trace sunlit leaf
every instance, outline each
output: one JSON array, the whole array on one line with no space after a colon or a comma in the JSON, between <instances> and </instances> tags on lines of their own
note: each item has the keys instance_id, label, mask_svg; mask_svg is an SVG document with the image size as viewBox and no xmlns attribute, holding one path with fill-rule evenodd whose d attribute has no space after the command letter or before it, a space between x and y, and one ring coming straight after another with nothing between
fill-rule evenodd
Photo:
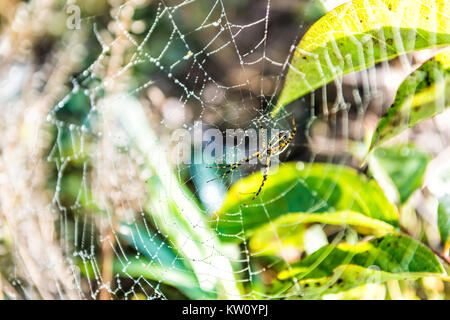
<instances>
[{"instance_id":1,"label":"sunlit leaf","mask_svg":"<svg viewBox=\"0 0 450 320\"><path fill-rule=\"evenodd\" d=\"M402 54L426 48L450 44L450 3L446 0L423 1L417 0L355 0L338 7L328 13L312 26L300 42L294 53L283 89L280 98L271 115L275 116L282 107L308 93L346 74L373 66L377 62L388 60Z\"/></svg>"},{"instance_id":2,"label":"sunlit leaf","mask_svg":"<svg viewBox=\"0 0 450 320\"><path fill-rule=\"evenodd\" d=\"M401 203L403 203L410 197L412 193L422 185L427 165L430 159L430 157L425 153L411 146L404 145L382 148L377 148L373 154L374 160L379 164L376 170L383 170L395 186L398 191ZM373 170L375 169L371 166L371 162L369 160L369 167ZM378 177L374 174L375 178Z\"/></svg>"},{"instance_id":3,"label":"sunlit leaf","mask_svg":"<svg viewBox=\"0 0 450 320\"><path fill-rule=\"evenodd\" d=\"M387 235L365 242L360 242L354 245L343 243L336 245L327 245L298 263L291 265L291 270L280 273L279 278L284 279L296 276L299 278L318 278L324 276L330 276L335 268L343 264L352 264L367 268L373 265L383 271L396 273L405 272L444 273L443 268L437 259L433 252L417 241L407 236L399 235Z\"/></svg>"},{"instance_id":4,"label":"sunlit leaf","mask_svg":"<svg viewBox=\"0 0 450 320\"><path fill-rule=\"evenodd\" d=\"M345 291L341 291L334 293L327 294L322 297L325 300L384 300L388 298L387 294L388 292L386 283L369 283L358 286ZM390 295L389 298L393 298Z\"/></svg>"},{"instance_id":5,"label":"sunlit leaf","mask_svg":"<svg viewBox=\"0 0 450 320\"><path fill-rule=\"evenodd\" d=\"M342 292L368 284L381 283L392 280L412 280L424 277L433 276L439 276L438 274L417 272L392 273L370 268L366 268L351 264L343 265L336 268L331 276L314 279L299 280L296 288L294 285L289 294L299 295L301 297L310 299L319 297L325 294L330 294Z\"/></svg>"},{"instance_id":6,"label":"sunlit leaf","mask_svg":"<svg viewBox=\"0 0 450 320\"><path fill-rule=\"evenodd\" d=\"M346 211L336 211L338 212L314 213L291 213L280 217L256 230L250 240L250 248L253 253L260 255L264 255L279 254L282 250L297 249L303 250L302 235L306 224L317 223L322 223L334 225L347 225L359 228L361 233L376 234L384 234L393 232L396 230L392 225L380 220L370 218L358 212Z\"/></svg>"},{"instance_id":7,"label":"sunlit leaf","mask_svg":"<svg viewBox=\"0 0 450 320\"><path fill-rule=\"evenodd\" d=\"M277 219L271 223L269 223L257 229L250 240L249 247L253 254L258 255L284 255L285 252L289 253L293 251L298 252L303 249L303 234L305 230L305 226L302 222L298 223L288 214Z\"/></svg>"},{"instance_id":8,"label":"sunlit leaf","mask_svg":"<svg viewBox=\"0 0 450 320\"><path fill-rule=\"evenodd\" d=\"M439 199L438 212L438 226L442 242L444 242L448 248L449 244L450 246L450 195L448 194Z\"/></svg>"},{"instance_id":9,"label":"sunlit leaf","mask_svg":"<svg viewBox=\"0 0 450 320\"><path fill-rule=\"evenodd\" d=\"M380 121L374 134L371 143L370 150L420 122L430 118L442 112L450 106L450 50L446 50L426 63L410 75L407 78L398 89L394 103Z\"/></svg>"},{"instance_id":10,"label":"sunlit leaf","mask_svg":"<svg viewBox=\"0 0 450 320\"><path fill-rule=\"evenodd\" d=\"M368 283L378 283L390 280L413 279L428 276L445 276L445 271L433 253L427 248L415 240L406 236L394 235L387 235L367 242L361 242L354 245L343 243L336 245L327 245L298 263L293 264L279 274L279 280L286 280L294 277L298 280L297 285L293 285L293 289L299 294L308 295L312 294L318 295L346 290Z\"/></svg>"},{"instance_id":11,"label":"sunlit leaf","mask_svg":"<svg viewBox=\"0 0 450 320\"><path fill-rule=\"evenodd\" d=\"M373 180L369 180L365 176L350 168L338 165L317 163L309 164L293 162L281 165L270 174L261 193L254 201L250 202L254 192L259 188L263 175L259 172L241 180L230 188L223 206L217 215L214 225L224 240L234 240L248 236L258 227L288 213L316 213L320 214L346 210L357 212L370 218L383 221L396 226L398 221L398 213L396 207L388 201L382 190ZM245 229L245 235L241 231Z\"/></svg>"}]
</instances>

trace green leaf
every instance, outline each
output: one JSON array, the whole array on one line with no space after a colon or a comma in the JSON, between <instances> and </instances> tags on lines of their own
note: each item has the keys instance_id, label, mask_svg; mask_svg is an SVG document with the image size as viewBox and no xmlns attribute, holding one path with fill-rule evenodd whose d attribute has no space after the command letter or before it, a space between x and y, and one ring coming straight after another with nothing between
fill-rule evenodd
<instances>
[{"instance_id":1,"label":"green leaf","mask_svg":"<svg viewBox=\"0 0 450 320\"><path fill-rule=\"evenodd\" d=\"M187 186L180 182L168 160L167 151L160 142L156 134L148 123L144 110L138 100L133 97L120 95L107 97L104 102L105 107L103 116L123 129L129 138L130 147L135 148L143 158L143 169L150 170L154 174L147 180L148 192L147 202L145 208L152 222L164 236L168 238L171 244L183 258L187 261L197 277L199 286L205 291L217 293L220 298L240 295L240 293L235 281L231 263L225 254L214 231L209 228L208 220L198 206ZM215 271L219 268L223 271L219 276ZM204 246L206 242L210 246Z\"/></svg>"},{"instance_id":2,"label":"green leaf","mask_svg":"<svg viewBox=\"0 0 450 320\"><path fill-rule=\"evenodd\" d=\"M250 250L257 255L272 255L281 253L292 249L303 250L303 233L305 229L305 224L316 223L322 223L336 225L350 225L359 229L361 233L376 234L383 234L395 232L394 226L380 220L370 218L360 213L345 210L343 211L320 213L291 213L280 217L256 230L250 240Z\"/></svg>"},{"instance_id":3,"label":"green leaf","mask_svg":"<svg viewBox=\"0 0 450 320\"><path fill-rule=\"evenodd\" d=\"M131 224L126 224L122 223L119 228L118 233L120 237L124 239L137 250L141 254L142 254L155 263L168 268L173 267L188 269L182 262L182 258L178 257L176 253L171 248L167 242L158 237L156 233L152 233L142 225L137 223Z\"/></svg>"},{"instance_id":4,"label":"green leaf","mask_svg":"<svg viewBox=\"0 0 450 320\"><path fill-rule=\"evenodd\" d=\"M193 270L183 263L184 259L177 254L170 246L167 242L162 239L155 233L138 223L129 224L121 223L118 229L119 236L124 239L140 253L133 258L128 256L127 259L116 259L114 262L114 271L125 277L137 278L142 277L160 282L174 287L178 289L191 299L198 299L211 298L214 296L200 289L197 279Z\"/></svg>"},{"instance_id":5,"label":"green leaf","mask_svg":"<svg viewBox=\"0 0 450 320\"><path fill-rule=\"evenodd\" d=\"M445 277L445 271L434 254L429 249L410 237L399 235L387 235L367 242L362 242L352 245L345 243L325 246L298 263L292 264L289 269L280 272L278 277L280 280L297 279L297 285L294 285L294 289L299 294L311 295L333 293L350 289L368 283L378 283L390 280L413 279L428 276L440 276Z\"/></svg>"},{"instance_id":6,"label":"green leaf","mask_svg":"<svg viewBox=\"0 0 450 320\"><path fill-rule=\"evenodd\" d=\"M444 270L439 262L433 252L417 241L407 236L399 235L387 235L364 242L360 242L354 245L343 243L336 245L328 245L323 247L316 252L299 262L291 265L291 270L280 272L279 279L286 279L295 276L299 278L318 278L332 275L335 268L343 264L352 264L367 268L371 266L377 266L379 270L393 273L412 272L434 273L443 274Z\"/></svg>"},{"instance_id":7,"label":"green leaf","mask_svg":"<svg viewBox=\"0 0 450 320\"><path fill-rule=\"evenodd\" d=\"M125 261L114 260L113 269L114 273L120 274L123 277L127 277L133 280L142 277L172 286L178 289L188 297L192 299L211 299L216 296L212 294L204 291L199 287L196 277L193 272L190 272L183 268L179 268L171 266L164 266L155 261L144 258L135 259L135 258L128 257Z\"/></svg>"},{"instance_id":8,"label":"green leaf","mask_svg":"<svg viewBox=\"0 0 450 320\"><path fill-rule=\"evenodd\" d=\"M438 226L442 242L448 246L450 242L450 195L448 194L443 196L439 199L438 212Z\"/></svg>"},{"instance_id":9,"label":"green leaf","mask_svg":"<svg viewBox=\"0 0 450 320\"><path fill-rule=\"evenodd\" d=\"M279 218L272 222L262 226L255 231L249 242L249 248L254 255L261 256L283 254L286 252L292 252L292 250L298 251L303 250L303 234L305 230L305 225L297 220L289 214Z\"/></svg>"},{"instance_id":10,"label":"green leaf","mask_svg":"<svg viewBox=\"0 0 450 320\"><path fill-rule=\"evenodd\" d=\"M376 149L373 155L374 160L377 164L376 167L370 159L369 162L369 167L371 171L380 170L384 171L395 186L398 191L400 198L400 202L403 203L409 198L414 191L421 187L427 166L430 159L429 155L411 146L404 145L400 146L396 146ZM378 180L376 175L374 172L374 177ZM382 186L381 182L378 183Z\"/></svg>"},{"instance_id":11,"label":"green leaf","mask_svg":"<svg viewBox=\"0 0 450 320\"><path fill-rule=\"evenodd\" d=\"M398 215L396 207L389 202L380 187L373 181L360 174L355 170L344 166L318 163L310 164L292 162L280 166L271 171L260 195L254 201L249 202L260 185L262 180L262 174L258 172L241 180L231 187L228 193L223 206L217 214L214 224L223 240L231 240L242 239L250 235L257 228L283 215L290 213L316 213L321 214L336 211L348 210L360 213L368 217L386 222L397 227Z\"/></svg>"},{"instance_id":12,"label":"green leaf","mask_svg":"<svg viewBox=\"0 0 450 320\"><path fill-rule=\"evenodd\" d=\"M217 298L216 295L202 290L199 286L196 277L194 273L182 267L163 265L156 259L154 260L143 257L137 257L127 256L120 259L114 259L113 266L113 273L119 275L123 278L129 279L133 281L137 279L143 278L152 280L158 283L162 283L176 288L188 297L192 299L210 299ZM100 263L94 259L89 259L83 257L77 259L77 263L80 271L84 276L94 280L98 278L99 271L98 267Z\"/></svg>"},{"instance_id":13,"label":"green leaf","mask_svg":"<svg viewBox=\"0 0 450 320\"><path fill-rule=\"evenodd\" d=\"M378 63L412 51L450 44L450 3L446 0L423 1L417 0L354 0L329 12L311 27L300 42L294 53L283 89L278 102L272 113L273 117L287 104L324 85L351 72L366 69Z\"/></svg>"},{"instance_id":14,"label":"green leaf","mask_svg":"<svg viewBox=\"0 0 450 320\"><path fill-rule=\"evenodd\" d=\"M442 112L450 106L450 50L446 50L427 62L425 64L408 76L398 89L394 103L380 121L373 136L369 151L411 127L422 121L430 118Z\"/></svg>"},{"instance_id":15,"label":"green leaf","mask_svg":"<svg viewBox=\"0 0 450 320\"><path fill-rule=\"evenodd\" d=\"M350 264L346 264L336 268L331 276L314 279L299 280L295 286L289 291L289 295L297 295L303 298L312 299L320 297L326 294L332 294L342 292L359 287L363 285L377 283L383 283L392 280L412 280L424 277L435 276L441 276L437 274L408 272L410 273L391 273L370 268L366 268Z\"/></svg>"}]
</instances>

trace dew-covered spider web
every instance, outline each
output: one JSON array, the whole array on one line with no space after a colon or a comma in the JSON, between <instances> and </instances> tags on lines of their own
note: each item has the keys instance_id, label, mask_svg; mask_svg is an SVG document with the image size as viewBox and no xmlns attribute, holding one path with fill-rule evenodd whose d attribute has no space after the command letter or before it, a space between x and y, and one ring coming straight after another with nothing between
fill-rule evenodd
<instances>
[{"instance_id":1,"label":"dew-covered spider web","mask_svg":"<svg viewBox=\"0 0 450 320\"><path fill-rule=\"evenodd\" d=\"M45 222L53 221L56 229L48 232L56 239L54 247L39 249L45 259L25 268L18 267L25 256L17 239L17 270L10 270L8 281L16 292L26 298L137 299L267 298L276 299L290 297L288 287L267 289L277 272L324 244L350 237L347 230L311 225L309 235L312 245L304 250L289 250L266 257L251 247L246 236L246 222L238 219L240 212L219 212L231 187L237 182L255 172L264 172L264 161L242 165L219 179L209 181L227 171L220 168L208 168L237 162L265 147L271 138L280 133L292 134L294 116L297 133L284 151L272 163L281 168L287 162L298 161L297 170L306 170L303 164L321 162L347 165L359 169L360 162L352 156L350 141L363 141L368 131L374 129L379 118L390 104L404 73L410 72L419 56L406 56L339 79L291 104L273 119L270 114L280 94L295 46L315 20L344 1L321 1L268 0L260 1L216 0L141 0L137 1L108 1L102 14L85 14L82 4L80 29L71 30L63 45L71 55L82 56L81 61L67 76L66 90L54 96L50 109L45 110L44 133L26 132L33 137L33 146L46 144L34 160L47 168L44 184L50 191L41 206ZM434 154L448 145L442 123L417 129L418 142ZM214 135L223 141L223 152L216 151L208 163L201 157ZM265 223L270 225L273 218L266 209L268 203L258 197L248 205L259 209ZM221 218L242 221L228 234L217 226ZM251 129L260 134L261 125L268 136L256 144L242 132ZM427 143L425 132L441 137L435 146ZM300 180L280 191L281 198L304 181ZM283 234L274 239L280 242L289 235ZM413 133L407 133L403 140L408 141ZM67 5L78 5L77 1L68 1ZM231 132L240 133L227 140ZM12 182L16 177L7 175Z\"/></svg>"}]
</instances>

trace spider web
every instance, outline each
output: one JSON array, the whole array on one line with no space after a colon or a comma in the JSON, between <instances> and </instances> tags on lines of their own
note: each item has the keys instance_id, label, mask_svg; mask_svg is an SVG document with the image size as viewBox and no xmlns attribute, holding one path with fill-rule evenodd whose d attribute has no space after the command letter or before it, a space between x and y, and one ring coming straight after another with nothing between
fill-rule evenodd
<instances>
[{"instance_id":1,"label":"spider web","mask_svg":"<svg viewBox=\"0 0 450 320\"><path fill-rule=\"evenodd\" d=\"M343 146L351 139L363 139L366 123L382 113L389 102L382 80L393 69L387 63L341 79L296 102L274 120L268 116L281 89L293 50L310 22L300 23L290 15L297 1L262 1L186 0L182 1L129 1L111 8L112 20L104 16L83 18L81 30L72 32L91 34L94 41L85 45L92 62L71 78L72 88L49 112L46 119L54 138L50 144L47 160L52 169L55 182L50 207L58 222L59 247L64 257L61 262L72 272L64 284L54 276L55 295L60 298L77 297L85 299L161 299L182 297L197 298L283 298L285 293L266 294L261 287L264 278L280 265L290 263L286 257L278 257L262 265L245 240L240 245L219 243L211 225L227 191L233 183L264 166L247 164L211 184L205 182L221 173L217 169L207 169L204 163L183 164L172 138L177 129L194 134L212 128L224 132L227 128L258 129L258 119L269 133L275 130L290 132L290 117L293 113L300 133L281 157L281 161L296 160L356 165ZM254 152L242 138L233 147L226 146L224 157L231 155L237 161ZM26 296L32 296L26 278L13 283ZM194 138L191 144L193 157L206 146ZM329 10L344 1L323 1L324 7ZM258 203L269 224L272 220L263 203ZM237 239L242 237L242 233L223 235ZM400 62L410 67L412 62L405 57ZM152 17L150 21L140 20L139 15Z\"/></svg>"}]
</instances>

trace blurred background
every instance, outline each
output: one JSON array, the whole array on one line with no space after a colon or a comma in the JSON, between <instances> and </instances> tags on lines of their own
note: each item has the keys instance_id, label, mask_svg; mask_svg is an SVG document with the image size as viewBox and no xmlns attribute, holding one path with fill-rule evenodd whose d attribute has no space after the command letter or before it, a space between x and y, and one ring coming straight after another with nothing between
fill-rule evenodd
<instances>
[{"instance_id":1,"label":"blurred background","mask_svg":"<svg viewBox=\"0 0 450 320\"><path fill-rule=\"evenodd\" d=\"M7 299L129 299L270 298L275 294L268 288L275 275L271 269L280 258L253 258L245 244L222 244L215 235L214 216L231 184L259 168L248 165L222 180L205 183L217 175L217 170L198 165L183 164L172 134L178 129L193 131L197 121L202 121L202 129L215 128L222 130L257 128L257 118L267 127L290 131L290 113L294 114L299 132L288 152L281 156L282 161L296 160L347 164L359 169L360 160L353 151L354 143L363 141L392 102L396 89L408 73L433 53L424 51L345 77L340 93L333 84L291 104L276 120L267 116L281 90L293 49L309 27L328 11L345 1L253 0L145 0L123 1L1 0L0 5L0 218L0 297ZM450 114L446 112L402 134L393 143L412 143L433 158L433 165L440 166L449 156ZM424 280L371 286L368 290L353 291L345 298L413 298L444 299L449 291L439 279ZM412 231L438 250L441 245L434 221L433 201L425 188L411 197L407 224ZM334 110L337 94L342 94L349 106L346 110ZM186 142L194 154L203 147ZM236 147L247 154L245 142ZM292 253L294 261L302 253Z\"/></svg>"}]
</instances>

